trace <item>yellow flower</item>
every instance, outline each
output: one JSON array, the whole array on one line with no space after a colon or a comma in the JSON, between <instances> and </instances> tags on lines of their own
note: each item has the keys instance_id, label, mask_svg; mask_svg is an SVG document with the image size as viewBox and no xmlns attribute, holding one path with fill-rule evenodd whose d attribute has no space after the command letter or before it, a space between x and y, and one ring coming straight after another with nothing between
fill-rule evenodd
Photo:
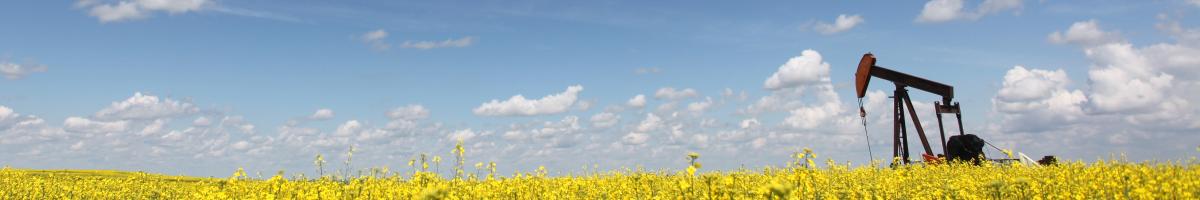
<instances>
[{"instance_id":1,"label":"yellow flower","mask_svg":"<svg viewBox=\"0 0 1200 200\"><path fill-rule=\"evenodd\" d=\"M251 178L242 167L226 178L172 176L138 172L87 170L68 170L0 169L0 199L330 199L585 199L808 199L825 198L848 199L1198 199L1200 188L1200 163L1194 159L1186 161L1132 162L1115 156L1110 160L1101 160L1094 163L1072 162L1065 161L1050 167L1014 167L994 164L974 165L911 165L889 168L841 165L828 158L829 168L804 170L785 168L763 167L761 171L746 169L699 173L700 163L689 164L684 171L666 172L625 167L609 172L550 176L546 167L538 166L534 172L518 172L506 177L495 173L496 162L477 163L476 167L487 167L490 172L487 178L448 178L435 173L414 170L411 174L389 173L386 167L374 168L358 177L339 170L335 175L312 179L299 174L287 178L282 171L268 178L259 174ZM779 158L794 166L812 165L812 157L803 157L808 163L793 159L813 153L799 151ZM461 174L461 167L454 169Z\"/></svg>"}]
</instances>

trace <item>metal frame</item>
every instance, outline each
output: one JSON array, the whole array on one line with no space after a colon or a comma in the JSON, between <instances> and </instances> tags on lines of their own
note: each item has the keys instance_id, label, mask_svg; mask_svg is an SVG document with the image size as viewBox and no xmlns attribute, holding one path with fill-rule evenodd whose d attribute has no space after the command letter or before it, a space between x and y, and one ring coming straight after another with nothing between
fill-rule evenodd
<instances>
[{"instance_id":1,"label":"metal frame","mask_svg":"<svg viewBox=\"0 0 1200 200\"><path fill-rule=\"evenodd\" d=\"M876 59L872 54L866 53L861 60L856 73L856 86L858 98L863 98L870 81L870 77L876 77L893 82L895 86L893 93L893 157L901 157L904 164L911 164L906 120L904 115L906 109L913 122L925 154L934 155L923 128L912 104L907 88L907 86L942 96L942 101L934 103L935 113L938 125L942 155L947 155L945 133L942 120L942 114L954 113L957 120L960 135L964 134L961 117L961 110L958 103L952 101L954 95L952 86L947 85L896 71L875 65Z\"/></svg>"}]
</instances>

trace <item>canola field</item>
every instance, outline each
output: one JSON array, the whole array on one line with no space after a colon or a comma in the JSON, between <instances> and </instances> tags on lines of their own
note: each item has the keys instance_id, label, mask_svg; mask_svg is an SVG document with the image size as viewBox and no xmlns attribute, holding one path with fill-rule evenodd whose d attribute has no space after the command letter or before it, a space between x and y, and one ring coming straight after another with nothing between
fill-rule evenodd
<instances>
[{"instance_id":1,"label":"canola field","mask_svg":"<svg viewBox=\"0 0 1200 200\"><path fill-rule=\"evenodd\" d=\"M298 175L286 176L282 173L269 177L251 178L241 169L226 178L205 178L157 175L138 172L0 169L0 199L1200 199L1200 163L1195 160L1164 162L1125 162L1121 161L1067 162L1049 166L1009 164L910 165L894 167L880 167L839 165L828 159L823 166L815 163L810 151L795 157L786 167L700 172L697 153L688 155L689 163L681 164L681 169L652 171L628 170L577 173L573 175L548 176L545 168L503 176L495 173L495 164L476 163L476 173L466 173L461 155L455 161L455 175L444 177L429 171L429 162L414 159L408 163L411 169L390 172L385 168L374 168L352 178L330 175L308 178ZM318 156L315 166L323 168L324 161Z\"/></svg>"}]
</instances>

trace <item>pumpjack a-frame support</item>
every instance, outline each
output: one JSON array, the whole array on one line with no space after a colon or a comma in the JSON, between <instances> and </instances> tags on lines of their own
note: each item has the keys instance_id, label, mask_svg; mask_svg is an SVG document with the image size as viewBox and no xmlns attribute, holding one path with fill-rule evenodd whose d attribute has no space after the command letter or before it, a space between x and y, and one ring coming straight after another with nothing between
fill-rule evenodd
<instances>
[{"instance_id":1,"label":"pumpjack a-frame support","mask_svg":"<svg viewBox=\"0 0 1200 200\"><path fill-rule=\"evenodd\" d=\"M911 118L925 154L930 156L934 154L910 98L907 87L910 87L942 96L942 102L935 101L934 106L942 149L941 155L947 155L945 131L943 125L942 114L955 113L960 135L965 134L962 125L960 105L952 100L954 95L952 86L903 73L875 65L876 59L873 54L868 53L863 56L855 75L857 95L860 99L864 97L871 77L877 77L894 83L895 89L892 94L893 104L893 157L900 157L904 164L911 163L910 156L907 125L905 113Z\"/></svg>"}]
</instances>

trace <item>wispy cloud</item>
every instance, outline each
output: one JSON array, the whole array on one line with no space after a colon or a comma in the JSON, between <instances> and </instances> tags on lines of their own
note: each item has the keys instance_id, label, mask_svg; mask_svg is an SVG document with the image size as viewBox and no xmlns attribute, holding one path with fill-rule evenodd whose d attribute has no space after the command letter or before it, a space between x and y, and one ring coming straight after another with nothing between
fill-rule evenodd
<instances>
[{"instance_id":1,"label":"wispy cloud","mask_svg":"<svg viewBox=\"0 0 1200 200\"><path fill-rule=\"evenodd\" d=\"M224 6L213 6L209 10L220 13L225 14L246 17L256 18L286 22L301 23L305 22L304 20L288 15L278 13L247 9Z\"/></svg>"},{"instance_id":2,"label":"wispy cloud","mask_svg":"<svg viewBox=\"0 0 1200 200\"><path fill-rule=\"evenodd\" d=\"M6 62L0 62L0 75L3 75L5 79L14 80L23 78L28 75L37 72L44 72L48 69L45 65L35 64L21 64Z\"/></svg>"},{"instance_id":3,"label":"wispy cloud","mask_svg":"<svg viewBox=\"0 0 1200 200\"><path fill-rule=\"evenodd\" d=\"M384 40L388 37L388 31L381 29L376 30L372 31L362 34L359 38L365 43L371 46L375 50L384 51L390 49L391 45Z\"/></svg>"},{"instance_id":4,"label":"wispy cloud","mask_svg":"<svg viewBox=\"0 0 1200 200\"><path fill-rule=\"evenodd\" d=\"M408 48L425 50L429 49L442 48L452 48L467 47L473 45L477 39L477 37L471 36L461 38L457 39L449 39L441 41L406 41L400 46L403 48Z\"/></svg>"}]
</instances>

